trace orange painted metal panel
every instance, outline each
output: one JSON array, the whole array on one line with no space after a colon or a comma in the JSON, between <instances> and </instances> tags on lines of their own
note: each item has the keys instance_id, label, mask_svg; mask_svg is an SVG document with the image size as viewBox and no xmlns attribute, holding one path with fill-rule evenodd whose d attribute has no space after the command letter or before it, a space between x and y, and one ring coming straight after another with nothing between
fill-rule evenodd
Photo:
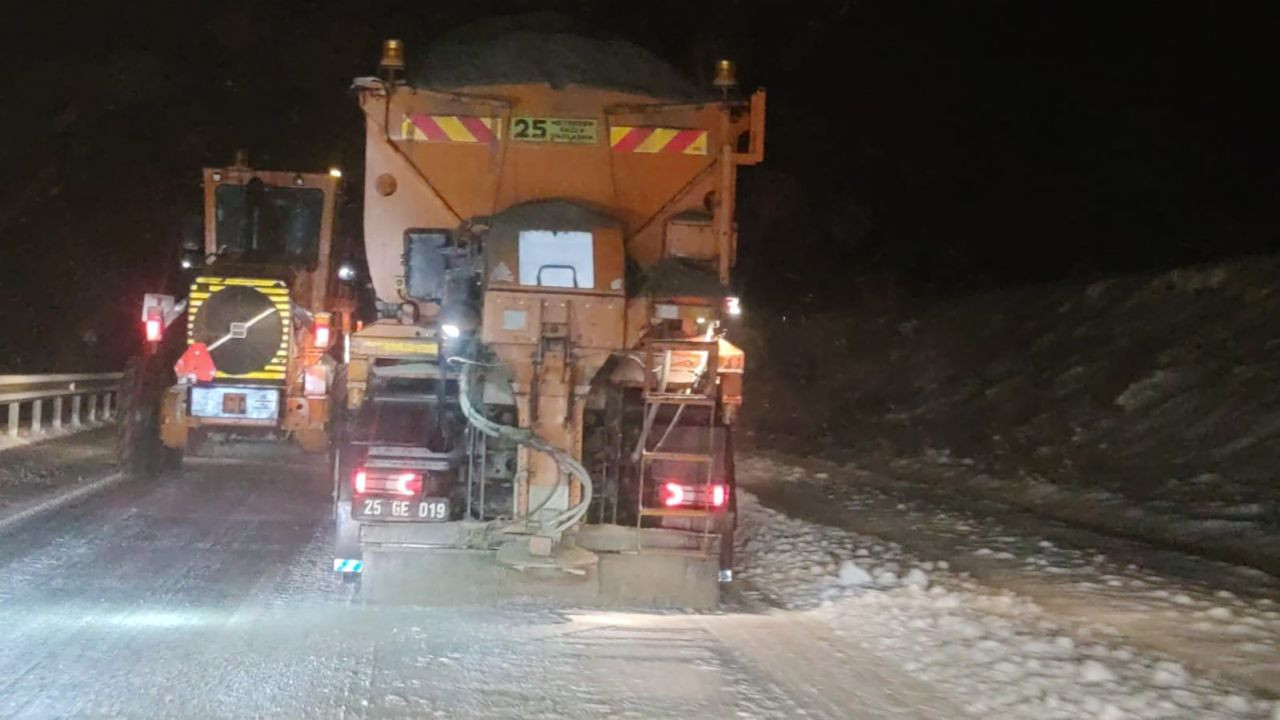
<instances>
[{"instance_id":1,"label":"orange painted metal panel","mask_svg":"<svg viewBox=\"0 0 1280 720\"><path fill-rule=\"evenodd\" d=\"M740 134L752 132L751 148L762 148L763 123L751 116L756 106L763 110L762 93L759 101L661 104L644 95L578 86L558 90L542 83L454 89L446 92L397 86L389 92L384 85L363 87L359 98L368 119L365 207L366 239L375 289L382 300L398 301L397 279L405 229L452 228L526 202L553 199L571 201L605 212L620 222L628 254L644 267L660 261L665 253L665 225L672 216L688 211L711 213L722 277L726 279L733 252L732 213L736 165L756 160L749 154L736 153ZM513 121L531 118L571 119L594 124L596 141L542 142L513 141Z\"/></svg>"}]
</instances>

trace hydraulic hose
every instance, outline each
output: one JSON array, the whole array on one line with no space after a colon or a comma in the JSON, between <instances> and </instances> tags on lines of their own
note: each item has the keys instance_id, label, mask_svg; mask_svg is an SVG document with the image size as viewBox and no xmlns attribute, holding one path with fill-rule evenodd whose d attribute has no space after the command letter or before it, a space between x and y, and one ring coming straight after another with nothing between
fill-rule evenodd
<instances>
[{"instance_id":1,"label":"hydraulic hose","mask_svg":"<svg viewBox=\"0 0 1280 720\"><path fill-rule=\"evenodd\" d=\"M449 357L447 362L464 365L459 384L459 403L464 416L472 426L486 435L510 440L550 456L562 474L568 474L578 479L582 488L582 497L579 503L542 523L543 528L557 535L576 524L587 514L593 495L593 484L586 468L568 452L555 446L533 433L531 429L505 425L490 420L472 405L470 397L474 368L481 363L458 357ZM545 505L549 495L538 509Z\"/></svg>"}]
</instances>

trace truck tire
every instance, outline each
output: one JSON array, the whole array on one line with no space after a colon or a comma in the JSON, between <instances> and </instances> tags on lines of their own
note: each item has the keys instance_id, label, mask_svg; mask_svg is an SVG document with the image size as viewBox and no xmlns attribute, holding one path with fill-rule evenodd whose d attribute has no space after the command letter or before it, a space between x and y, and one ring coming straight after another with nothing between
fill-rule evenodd
<instances>
[{"instance_id":1,"label":"truck tire","mask_svg":"<svg viewBox=\"0 0 1280 720\"><path fill-rule=\"evenodd\" d=\"M334 559L362 559L362 551L360 543L360 523L351 517L351 490L350 485L346 480L351 469L343 462L341 448L334 449L333 462L334 484L334 516L335 522Z\"/></svg>"}]
</instances>

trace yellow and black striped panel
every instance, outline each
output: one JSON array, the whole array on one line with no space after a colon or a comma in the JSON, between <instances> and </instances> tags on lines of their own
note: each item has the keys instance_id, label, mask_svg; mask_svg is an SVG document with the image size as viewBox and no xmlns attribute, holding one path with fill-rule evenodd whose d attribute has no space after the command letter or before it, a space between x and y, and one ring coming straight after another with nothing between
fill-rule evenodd
<instances>
[{"instance_id":1,"label":"yellow and black striped panel","mask_svg":"<svg viewBox=\"0 0 1280 720\"><path fill-rule=\"evenodd\" d=\"M194 341L195 317L202 304L215 292L228 287L251 287L268 297L279 313L282 328L280 344L271 360L259 370L239 375L217 371L214 378L254 381L264 381L272 385L286 378L289 355L292 339L291 309L288 286L283 280L234 277L210 277L200 276L193 281L188 297L188 345Z\"/></svg>"}]
</instances>

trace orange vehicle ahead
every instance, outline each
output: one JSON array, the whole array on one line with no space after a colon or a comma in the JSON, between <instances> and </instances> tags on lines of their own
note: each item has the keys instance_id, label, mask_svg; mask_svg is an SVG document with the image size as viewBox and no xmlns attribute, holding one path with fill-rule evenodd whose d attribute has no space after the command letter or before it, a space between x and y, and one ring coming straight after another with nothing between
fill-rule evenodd
<instances>
[{"instance_id":1,"label":"orange vehicle ahead","mask_svg":"<svg viewBox=\"0 0 1280 720\"><path fill-rule=\"evenodd\" d=\"M737 240L733 218L737 167L763 159L765 93L737 96L731 62L718 64L715 87L700 90L635 46L529 32L441 45L406 80L404 48L387 40L378 77L356 80L359 102L366 116L365 247L380 317L352 335L345 392L347 415L337 461L338 571L398 573L426 548L470 548L494 569L469 574L478 594L533 569L545 569L579 601L617 601L621 587L642 584L658 603L714 604L718 581L730 579L733 514L732 422L741 400L742 353L725 339L723 319L738 308L728 289ZM577 60L564 68L554 64L568 53Z\"/></svg>"},{"instance_id":2,"label":"orange vehicle ahead","mask_svg":"<svg viewBox=\"0 0 1280 720\"><path fill-rule=\"evenodd\" d=\"M315 173L255 170L241 153L230 166L204 169L204 246L189 245L182 259L184 298L147 294L142 312L146 352L132 363L128 376L128 404L136 409L122 425L121 454L130 466L142 468L159 448L147 449L152 437L157 435L169 463L199 449L207 439L258 436L291 439L308 452L323 453L329 446L330 387L338 365L331 352L343 323L352 310L351 291L341 284L332 241L339 172Z\"/></svg>"}]
</instances>

